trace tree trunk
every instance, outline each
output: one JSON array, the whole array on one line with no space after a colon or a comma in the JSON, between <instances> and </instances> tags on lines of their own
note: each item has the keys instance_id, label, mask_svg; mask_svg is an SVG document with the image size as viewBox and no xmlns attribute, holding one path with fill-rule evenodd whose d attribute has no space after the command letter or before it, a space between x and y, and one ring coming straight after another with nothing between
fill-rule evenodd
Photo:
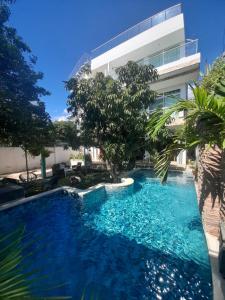
<instances>
[{"instance_id":1,"label":"tree trunk","mask_svg":"<svg viewBox=\"0 0 225 300\"><path fill-rule=\"evenodd\" d=\"M27 181L29 181L29 173L28 162L27 149L24 150L25 154L26 168L27 177Z\"/></svg>"},{"instance_id":2,"label":"tree trunk","mask_svg":"<svg viewBox=\"0 0 225 300\"><path fill-rule=\"evenodd\" d=\"M220 210L220 217L221 221L225 222L225 150L222 151L221 168L221 184L222 194L223 194L222 196Z\"/></svg>"},{"instance_id":3,"label":"tree trunk","mask_svg":"<svg viewBox=\"0 0 225 300\"><path fill-rule=\"evenodd\" d=\"M225 220L224 190L225 174L224 176L225 159L224 152L216 145L208 149L208 146L203 147L200 149L198 167L198 175L199 197L199 208L207 231L214 234L218 234L220 220Z\"/></svg>"},{"instance_id":4,"label":"tree trunk","mask_svg":"<svg viewBox=\"0 0 225 300\"><path fill-rule=\"evenodd\" d=\"M119 175L118 169L118 165L111 162L110 160L106 159L105 151L104 151L103 147L99 146L100 150L102 154L103 159L106 163L107 170L108 170L112 179L112 182L115 183L120 183L121 181Z\"/></svg>"},{"instance_id":5,"label":"tree trunk","mask_svg":"<svg viewBox=\"0 0 225 300\"><path fill-rule=\"evenodd\" d=\"M43 179L47 178L46 177L46 160L42 153L41 154L41 174Z\"/></svg>"},{"instance_id":6,"label":"tree trunk","mask_svg":"<svg viewBox=\"0 0 225 300\"><path fill-rule=\"evenodd\" d=\"M86 150L85 145L83 150L84 162L84 167L86 167Z\"/></svg>"},{"instance_id":7,"label":"tree trunk","mask_svg":"<svg viewBox=\"0 0 225 300\"><path fill-rule=\"evenodd\" d=\"M118 171L118 167L117 165L112 163L108 160L106 160L106 163L107 169L109 172L111 176L113 184L114 183L120 183L121 181L119 177Z\"/></svg>"}]
</instances>

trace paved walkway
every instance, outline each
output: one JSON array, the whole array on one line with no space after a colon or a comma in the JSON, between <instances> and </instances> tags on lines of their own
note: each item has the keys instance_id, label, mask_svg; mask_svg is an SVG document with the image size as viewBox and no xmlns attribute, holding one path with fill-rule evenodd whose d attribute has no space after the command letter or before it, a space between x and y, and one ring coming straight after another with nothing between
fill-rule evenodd
<instances>
[{"instance_id":1,"label":"paved walkway","mask_svg":"<svg viewBox=\"0 0 225 300\"><path fill-rule=\"evenodd\" d=\"M206 232L206 237L209 253L210 260L212 272L213 288L213 300L224 300L225 298L225 281L220 274L218 267L218 261L219 243L218 238Z\"/></svg>"},{"instance_id":2,"label":"paved walkway","mask_svg":"<svg viewBox=\"0 0 225 300\"><path fill-rule=\"evenodd\" d=\"M211 266L212 271L213 291L213 300L225 300L225 281L222 277L219 271L218 263L219 245L219 236L220 212L220 208L218 199L217 198L214 204L210 195L205 199L202 214L202 220L206 238L208 247L209 255ZM200 194L200 188L198 184L199 183L195 183L198 200L199 202Z\"/></svg>"},{"instance_id":3,"label":"paved walkway","mask_svg":"<svg viewBox=\"0 0 225 300\"><path fill-rule=\"evenodd\" d=\"M20 171L22 172L11 173L5 174L1 174L0 177L6 177L16 179L20 180L19 179L19 175L21 174L26 177L26 171ZM37 178L41 178L41 169L32 169L34 170L29 170L29 172L33 172L39 177ZM52 174L52 169L46 169L46 174L47 176L51 176Z\"/></svg>"}]
</instances>

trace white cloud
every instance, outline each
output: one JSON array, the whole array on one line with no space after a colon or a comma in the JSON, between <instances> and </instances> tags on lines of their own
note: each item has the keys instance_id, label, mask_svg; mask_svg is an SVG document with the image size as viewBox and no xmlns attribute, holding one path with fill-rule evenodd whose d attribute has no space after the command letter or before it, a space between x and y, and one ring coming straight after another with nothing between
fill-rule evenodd
<instances>
[{"instance_id":1,"label":"white cloud","mask_svg":"<svg viewBox=\"0 0 225 300\"><path fill-rule=\"evenodd\" d=\"M63 111L63 113L61 115L53 117L53 121L64 121L68 120L68 119L70 115L67 111L66 107Z\"/></svg>"},{"instance_id":2,"label":"white cloud","mask_svg":"<svg viewBox=\"0 0 225 300\"><path fill-rule=\"evenodd\" d=\"M56 117L55 120L56 121L65 121L69 118L66 116L58 116L60 117Z\"/></svg>"}]
</instances>

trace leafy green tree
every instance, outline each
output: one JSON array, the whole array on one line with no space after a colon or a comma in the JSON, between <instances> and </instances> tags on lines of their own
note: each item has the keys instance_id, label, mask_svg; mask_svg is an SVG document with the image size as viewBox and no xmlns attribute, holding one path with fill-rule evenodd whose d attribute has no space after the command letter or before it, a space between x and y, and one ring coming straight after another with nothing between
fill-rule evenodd
<instances>
[{"instance_id":1,"label":"leafy green tree","mask_svg":"<svg viewBox=\"0 0 225 300\"><path fill-rule=\"evenodd\" d=\"M16 29L7 25L10 14L9 8L7 4L15 1L1 1L0 4L0 143L12 146L21 146L25 152L27 171L28 175L27 156L27 152L37 151L42 152L45 145L44 142L49 139L49 127L51 127L50 116L46 113L44 104L41 100L42 96L50 95L48 91L38 85L38 81L43 78L43 73L34 71L34 66L36 62L36 58L32 56L30 48L23 42L22 38L17 35Z\"/></svg>"},{"instance_id":2,"label":"leafy green tree","mask_svg":"<svg viewBox=\"0 0 225 300\"><path fill-rule=\"evenodd\" d=\"M206 73L203 77L201 82L201 86L206 89L209 93L215 93L215 92L220 84L221 84L221 81L225 82L225 55L223 55L218 58L215 61L212 65L213 66L208 66Z\"/></svg>"},{"instance_id":3,"label":"leafy green tree","mask_svg":"<svg viewBox=\"0 0 225 300\"><path fill-rule=\"evenodd\" d=\"M80 145L80 139L75 122L71 121L56 121L53 123L54 129L55 139L56 143L63 143L65 148L71 147L73 149L78 149Z\"/></svg>"},{"instance_id":4,"label":"leafy green tree","mask_svg":"<svg viewBox=\"0 0 225 300\"><path fill-rule=\"evenodd\" d=\"M68 109L80 124L81 128L81 136L86 145L99 147L101 149L102 157L106 162L115 183L119 180L118 175L124 163L131 165L134 161L138 153L143 152L146 147L145 128L147 121L148 115L146 110L155 98L155 94L150 87L150 83L157 79L157 71L151 66L141 66L134 62L129 61L125 66L121 67L116 70L117 79L114 79L110 76L106 76L102 73L98 73L94 76L86 70L85 74L72 78L66 83L66 87L70 93L68 101Z\"/></svg>"}]
</instances>

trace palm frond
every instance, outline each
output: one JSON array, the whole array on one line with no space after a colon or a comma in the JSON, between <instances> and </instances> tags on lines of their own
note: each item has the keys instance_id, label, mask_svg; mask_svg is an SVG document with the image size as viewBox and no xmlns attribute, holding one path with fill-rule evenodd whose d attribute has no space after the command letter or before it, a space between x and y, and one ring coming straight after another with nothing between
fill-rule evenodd
<instances>
[{"instance_id":1,"label":"palm frond","mask_svg":"<svg viewBox=\"0 0 225 300\"><path fill-rule=\"evenodd\" d=\"M204 145L207 144L211 145L216 144L221 148L225 148L225 98L217 95L209 94L207 92L204 88L197 86L191 90L193 90L194 100L180 100L165 111L157 111L151 115L147 127L147 132L151 140L155 141L161 132L164 130L171 120L173 114L182 111L186 111L185 122L184 128L179 135L174 134L173 138L169 145L161 152L155 165L156 173L161 179L162 182L166 180L170 162L176 154L183 149L190 149L195 147L200 144Z\"/></svg>"},{"instance_id":2,"label":"palm frond","mask_svg":"<svg viewBox=\"0 0 225 300\"><path fill-rule=\"evenodd\" d=\"M0 299L8 300L11 299L34 299L38 300L45 299L71 299L71 297L64 296L56 297L35 297L32 292L31 285L34 281L35 284L41 280L45 276L37 276L38 274L35 269L29 272L24 272L24 267L26 266L25 261L27 257L32 255L32 252L24 251L27 250L32 245L32 241L27 242L23 243L25 229L23 227L7 235L0 237ZM55 286L49 289L53 290L57 287ZM26 234L26 239L28 236ZM33 277L33 279L29 278Z\"/></svg>"},{"instance_id":3,"label":"palm frond","mask_svg":"<svg viewBox=\"0 0 225 300\"><path fill-rule=\"evenodd\" d=\"M24 275L20 268L21 268L21 264L23 260L21 243L22 237L24 230L20 230L16 232L6 236L0 239L0 250L1 248L0 257L0 299L20 299L24 297L27 297L31 295L28 283L27 282L28 278Z\"/></svg>"},{"instance_id":4,"label":"palm frond","mask_svg":"<svg viewBox=\"0 0 225 300\"><path fill-rule=\"evenodd\" d=\"M179 154L179 152L183 149L182 146L183 145L175 144L171 144L160 153L157 158L157 162L154 167L156 174L160 179L162 183L166 181L170 164L174 157Z\"/></svg>"}]
</instances>

